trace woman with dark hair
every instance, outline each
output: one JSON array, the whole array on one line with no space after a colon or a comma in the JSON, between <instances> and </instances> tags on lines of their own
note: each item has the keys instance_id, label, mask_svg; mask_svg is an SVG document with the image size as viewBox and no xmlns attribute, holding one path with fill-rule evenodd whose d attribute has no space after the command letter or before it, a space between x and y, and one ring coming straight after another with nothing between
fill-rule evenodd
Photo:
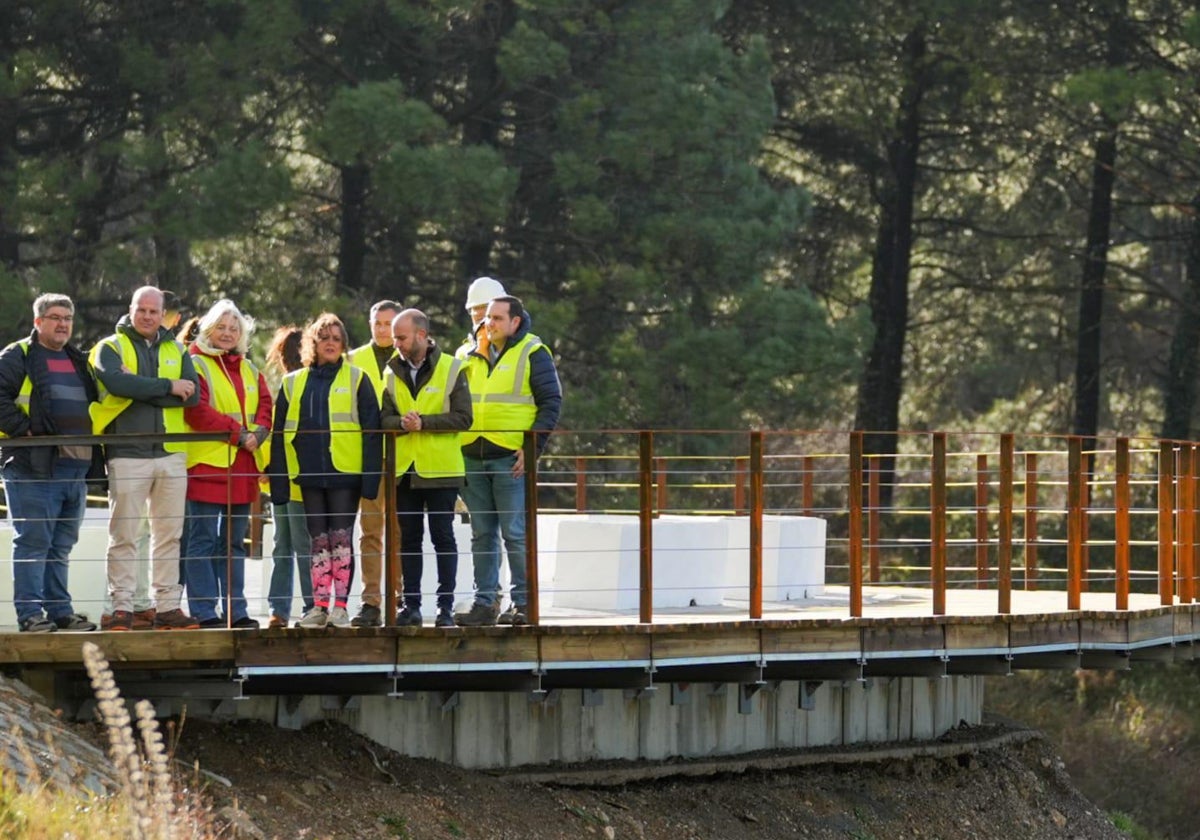
<instances>
[{"instance_id":1,"label":"woman with dark hair","mask_svg":"<svg viewBox=\"0 0 1200 840\"><path fill-rule=\"evenodd\" d=\"M289 501L273 504L274 543L272 553L273 567L268 589L268 598L271 614L269 627L274 628L286 628L290 620L296 570L298 570L304 612L312 610L313 602L310 561L311 541L306 527L300 486L291 481ZM280 380L285 375L301 368L301 349L303 329L293 324L277 328L266 356L266 368Z\"/></svg>"},{"instance_id":2,"label":"woman with dark hair","mask_svg":"<svg viewBox=\"0 0 1200 840\"><path fill-rule=\"evenodd\" d=\"M227 298L216 302L200 319L196 339L189 349L199 382L200 399L197 405L184 409L184 418L191 430L226 433L227 440L188 442L188 467L185 577L190 610L202 627L223 627L228 620L233 628L258 628L258 622L249 616L244 590L245 539L249 524L251 504L258 500L260 475L267 462L265 444L271 421L271 396L264 377L245 356L254 324Z\"/></svg>"},{"instance_id":3,"label":"woman with dark hair","mask_svg":"<svg viewBox=\"0 0 1200 840\"><path fill-rule=\"evenodd\" d=\"M275 406L270 466L272 501L279 505L291 499L290 481L299 484L308 533L311 538L311 573L314 603L301 620L300 627L351 627L347 606L354 568L352 533L361 498L374 498L379 489L382 455L379 403L372 384L363 371L344 360L349 338L339 317L324 312L305 328L301 348L301 367L285 376Z\"/></svg>"}]
</instances>

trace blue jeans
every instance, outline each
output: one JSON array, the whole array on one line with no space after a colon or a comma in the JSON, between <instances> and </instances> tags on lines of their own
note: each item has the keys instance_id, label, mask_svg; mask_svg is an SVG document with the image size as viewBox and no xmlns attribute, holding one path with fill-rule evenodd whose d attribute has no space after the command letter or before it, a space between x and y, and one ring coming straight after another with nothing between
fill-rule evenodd
<instances>
[{"instance_id":1,"label":"blue jeans","mask_svg":"<svg viewBox=\"0 0 1200 840\"><path fill-rule=\"evenodd\" d=\"M310 610L313 605L311 570L311 539L305 523L303 504L299 501L290 501L284 504L273 504L274 543L272 552L273 568L268 590L268 598L272 614L287 620L290 616L294 588L295 572L298 568L304 611Z\"/></svg>"},{"instance_id":2,"label":"blue jeans","mask_svg":"<svg viewBox=\"0 0 1200 840\"><path fill-rule=\"evenodd\" d=\"M224 605L227 597L232 597L232 620L237 621L248 616L247 603L244 594L245 539L249 522L250 504L225 505L187 500L187 555L185 559L188 602L192 616L201 621L213 619L218 616L218 607ZM231 543L232 559L230 576L227 576L227 540Z\"/></svg>"},{"instance_id":3,"label":"blue jeans","mask_svg":"<svg viewBox=\"0 0 1200 840\"><path fill-rule=\"evenodd\" d=\"M436 554L438 584L437 591L437 609L447 611L452 609L458 562L458 551L453 529L454 507L458 492L457 488L412 488L412 472L403 475L396 489L396 509L399 528L404 597L404 606L419 610L422 600L420 587L423 571L423 552L424 524L427 510L431 540Z\"/></svg>"},{"instance_id":4,"label":"blue jeans","mask_svg":"<svg viewBox=\"0 0 1200 840\"><path fill-rule=\"evenodd\" d=\"M524 477L514 478L511 471L516 459L514 455L485 460L465 456L466 482L460 493L470 512L472 535L472 552L477 603L492 605L499 600L500 541L502 536L507 555L512 583L511 599L520 608L526 607L526 539Z\"/></svg>"},{"instance_id":5,"label":"blue jeans","mask_svg":"<svg viewBox=\"0 0 1200 840\"><path fill-rule=\"evenodd\" d=\"M50 478L38 478L12 465L3 468L4 485L14 533L12 549L15 611L19 623L45 613L50 620L70 616L73 612L68 586L68 558L78 539L86 502L86 465L69 466L57 463Z\"/></svg>"}]
</instances>

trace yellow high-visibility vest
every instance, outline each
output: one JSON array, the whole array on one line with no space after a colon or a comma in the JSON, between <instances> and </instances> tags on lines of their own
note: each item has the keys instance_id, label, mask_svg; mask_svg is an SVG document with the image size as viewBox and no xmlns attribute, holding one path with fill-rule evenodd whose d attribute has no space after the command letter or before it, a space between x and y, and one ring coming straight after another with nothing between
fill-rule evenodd
<instances>
[{"instance_id":1,"label":"yellow high-visibility vest","mask_svg":"<svg viewBox=\"0 0 1200 840\"><path fill-rule=\"evenodd\" d=\"M192 357L197 374L206 380L209 386L210 403L215 410L237 422L241 426L253 433L259 427L251 421L257 409L260 395L258 386L259 378L258 369L243 356L240 365L245 399L243 403L239 403L236 389L226 369L220 362L201 354ZM223 441L201 441L188 443L188 468L201 463L222 469L230 467L236 458L238 447ZM255 462L260 471L265 468L269 459L269 445L264 441L253 453Z\"/></svg>"},{"instance_id":2,"label":"yellow high-visibility vest","mask_svg":"<svg viewBox=\"0 0 1200 840\"><path fill-rule=\"evenodd\" d=\"M424 478L449 478L465 476L465 470L459 433L418 431L396 436L396 476L401 477L414 464L418 475ZM464 362L443 352L429 379L414 398L409 387L398 382L398 377L391 367L386 368L384 377L385 389L391 394L400 415L414 410L423 415L449 412L451 395Z\"/></svg>"},{"instance_id":3,"label":"yellow high-visibility vest","mask_svg":"<svg viewBox=\"0 0 1200 840\"><path fill-rule=\"evenodd\" d=\"M89 405L93 434L103 434L110 424L132 403L131 399L110 394L98 375L97 382L100 400ZM125 368L136 375L139 370L138 356L131 339L125 333L118 333L97 343L89 353L89 363L95 370L102 347L108 345L119 355ZM164 379L182 379L182 368L183 346L177 341L172 340L158 343L158 375ZM162 407L164 431L168 433L182 433L188 430L183 417L183 407ZM169 452L184 452L188 446L183 442L163 443L164 449Z\"/></svg>"},{"instance_id":4,"label":"yellow high-visibility vest","mask_svg":"<svg viewBox=\"0 0 1200 840\"><path fill-rule=\"evenodd\" d=\"M357 394L364 371L348 363L343 363L331 386L328 399L331 438L330 451L334 468L342 473L361 474L363 469L362 442L361 424L358 412ZM307 366L286 375L281 386L288 401L288 408L283 431L289 477L294 480L299 474L299 462L295 450L294 441L299 424L300 400L304 392L310 370Z\"/></svg>"},{"instance_id":5,"label":"yellow high-visibility vest","mask_svg":"<svg viewBox=\"0 0 1200 840\"><path fill-rule=\"evenodd\" d=\"M378 364L375 357L373 343L369 343L347 352L346 359L349 363L362 370L371 382L374 389L377 400L381 402L384 385L383 380L383 375L378 372Z\"/></svg>"},{"instance_id":6,"label":"yellow high-visibility vest","mask_svg":"<svg viewBox=\"0 0 1200 840\"><path fill-rule=\"evenodd\" d=\"M532 428L537 411L530 383L529 359L533 352L550 352L536 335L528 334L504 353L490 373L486 359L472 356L468 362L467 375L473 403L474 415L471 429L461 435L460 444L465 446L482 437L506 449L517 451L523 446L524 431Z\"/></svg>"},{"instance_id":7,"label":"yellow high-visibility vest","mask_svg":"<svg viewBox=\"0 0 1200 840\"><path fill-rule=\"evenodd\" d=\"M19 409L29 416L32 387L32 383L27 373L14 401ZM23 354L27 357L32 339L27 338L12 343L5 348L6 352L13 347L20 347ZM6 433L0 431L0 439L9 437Z\"/></svg>"}]
</instances>

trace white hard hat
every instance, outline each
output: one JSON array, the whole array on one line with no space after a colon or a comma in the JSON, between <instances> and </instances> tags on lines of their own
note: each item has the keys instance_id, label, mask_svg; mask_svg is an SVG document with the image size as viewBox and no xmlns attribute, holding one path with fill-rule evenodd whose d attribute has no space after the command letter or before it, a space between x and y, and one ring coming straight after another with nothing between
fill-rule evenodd
<instances>
[{"instance_id":1,"label":"white hard hat","mask_svg":"<svg viewBox=\"0 0 1200 840\"><path fill-rule=\"evenodd\" d=\"M468 311L477 306L485 305L495 298L504 296L507 294L502 284L493 278L487 276L483 276L473 280L468 289L465 307Z\"/></svg>"}]
</instances>

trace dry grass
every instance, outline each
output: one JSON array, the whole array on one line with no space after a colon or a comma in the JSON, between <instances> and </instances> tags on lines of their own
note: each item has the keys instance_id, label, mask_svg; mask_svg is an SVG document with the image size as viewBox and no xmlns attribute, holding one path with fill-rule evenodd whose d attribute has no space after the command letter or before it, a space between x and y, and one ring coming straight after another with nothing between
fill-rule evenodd
<instances>
[{"instance_id":1,"label":"dry grass","mask_svg":"<svg viewBox=\"0 0 1200 840\"><path fill-rule=\"evenodd\" d=\"M1008 678L988 679L985 708L1042 729L1056 745L1073 779L1083 794L1109 812L1128 815L1148 832L1134 836L1195 837L1195 802L1200 800L1200 672L1191 664L1141 666L1133 671L1022 672Z\"/></svg>"},{"instance_id":2,"label":"dry grass","mask_svg":"<svg viewBox=\"0 0 1200 840\"><path fill-rule=\"evenodd\" d=\"M199 793L195 778L190 786L171 772L171 753L164 741L151 704L143 700L136 705L136 728L117 687L108 663L97 646L89 642L83 645L84 660L98 704L99 714L108 734L110 759L122 784L118 792L102 796L61 788L36 777L19 787L11 773L0 776L0 836L8 840L59 840L63 838L87 838L91 840L211 840L232 836L221 827Z\"/></svg>"}]
</instances>

